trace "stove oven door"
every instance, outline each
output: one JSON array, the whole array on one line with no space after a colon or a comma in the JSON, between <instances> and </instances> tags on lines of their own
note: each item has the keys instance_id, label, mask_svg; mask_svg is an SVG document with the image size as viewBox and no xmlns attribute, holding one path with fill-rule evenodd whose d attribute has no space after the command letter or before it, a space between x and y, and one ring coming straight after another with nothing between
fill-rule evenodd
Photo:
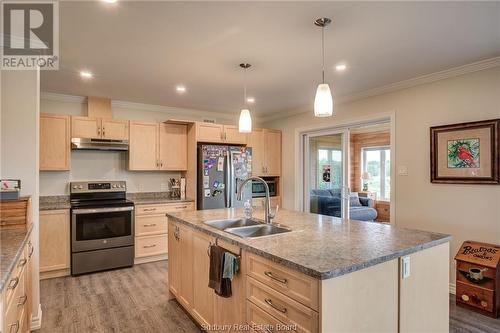
<instances>
[{"instance_id":1,"label":"stove oven door","mask_svg":"<svg viewBox=\"0 0 500 333\"><path fill-rule=\"evenodd\" d=\"M124 207L86 208L76 208L72 209L71 228L71 242L72 252L76 252L117 247L134 245L134 206L126 206Z\"/></svg>"}]
</instances>

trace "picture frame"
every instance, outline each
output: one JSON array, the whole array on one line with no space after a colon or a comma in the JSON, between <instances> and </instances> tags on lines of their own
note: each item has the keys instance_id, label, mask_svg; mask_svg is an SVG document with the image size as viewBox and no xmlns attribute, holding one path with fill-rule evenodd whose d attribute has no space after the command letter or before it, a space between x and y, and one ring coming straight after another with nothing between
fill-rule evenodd
<instances>
[{"instance_id":1,"label":"picture frame","mask_svg":"<svg viewBox=\"0 0 500 333\"><path fill-rule=\"evenodd\" d=\"M500 173L499 169L500 159L500 155L499 151L500 147L500 119L493 119L489 120L454 124L449 125L435 126L430 128L430 162L431 183L458 184L489 184L496 185L500 184Z\"/></svg>"}]
</instances>

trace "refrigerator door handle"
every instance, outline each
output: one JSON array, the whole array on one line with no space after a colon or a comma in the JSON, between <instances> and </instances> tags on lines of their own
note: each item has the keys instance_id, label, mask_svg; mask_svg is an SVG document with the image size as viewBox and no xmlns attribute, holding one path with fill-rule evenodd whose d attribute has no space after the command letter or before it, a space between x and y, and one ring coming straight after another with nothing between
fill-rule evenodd
<instances>
[{"instance_id":1,"label":"refrigerator door handle","mask_svg":"<svg viewBox=\"0 0 500 333\"><path fill-rule=\"evenodd\" d=\"M231 159L229 150L227 151L226 160L226 166L225 170L226 174L226 184L225 188L226 202L226 208L229 208L231 205L231 195L232 191L231 186L231 171L230 171L232 167L231 164Z\"/></svg>"}]
</instances>

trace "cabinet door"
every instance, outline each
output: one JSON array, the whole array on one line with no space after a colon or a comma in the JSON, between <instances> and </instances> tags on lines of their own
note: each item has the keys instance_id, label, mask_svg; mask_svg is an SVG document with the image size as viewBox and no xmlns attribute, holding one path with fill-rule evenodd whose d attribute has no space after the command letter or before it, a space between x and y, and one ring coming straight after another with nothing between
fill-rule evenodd
<instances>
[{"instance_id":1,"label":"cabinet door","mask_svg":"<svg viewBox=\"0 0 500 333\"><path fill-rule=\"evenodd\" d=\"M167 124L161 123L159 129L160 133L159 142L159 154L160 170L187 170L187 126L182 124Z\"/></svg>"},{"instance_id":2,"label":"cabinet door","mask_svg":"<svg viewBox=\"0 0 500 333\"><path fill-rule=\"evenodd\" d=\"M264 161L264 157L265 153L264 148L264 135L262 129L253 129L251 133L248 134L247 141L247 147L252 147L252 176L265 176Z\"/></svg>"},{"instance_id":3,"label":"cabinet door","mask_svg":"<svg viewBox=\"0 0 500 333\"><path fill-rule=\"evenodd\" d=\"M192 309L193 297L193 278L192 233L191 229L182 225L178 224L179 231L180 245L180 254L181 252L180 265L181 276L180 285L180 291L178 301L182 304L188 309Z\"/></svg>"},{"instance_id":4,"label":"cabinet door","mask_svg":"<svg viewBox=\"0 0 500 333\"><path fill-rule=\"evenodd\" d=\"M203 123L199 122L196 124L197 128L197 142L218 143L223 143L223 125L217 124L207 123Z\"/></svg>"},{"instance_id":5,"label":"cabinet door","mask_svg":"<svg viewBox=\"0 0 500 333\"><path fill-rule=\"evenodd\" d=\"M33 263L32 256L33 258L34 248L30 238L26 247L26 256L25 256L28 261L26 267L26 279L25 288L27 297L26 306L26 326L28 329L31 325L31 319L33 307L33 298L32 300L33 290L32 286L33 280L32 276L33 274Z\"/></svg>"},{"instance_id":6,"label":"cabinet door","mask_svg":"<svg viewBox=\"0 0 500 333\"><path fill-rule=\"evenodd\" d=\"M41 114L40 117L40 170L70 170L70 117L65 115L45 114Z\"/></svg>"},{"instance_id":7,"label":"cabinet door","mask_svg":"<svg viewBox=\"0 0 500 333\"><path fill-rule=\"evenodd\" d=\"M158 141L159 137L158 132L158 123L135 122L131 121L130 124L129 160L129 170L159 170L158 147Z\"/></svg>"},{"instance_id":8,"label":"cabinet door","mask_svg":"<svg viewBox=\"0 0 500 333\"><path fill-rule=\"evenodd\" d=\"M101 127L102 133L102 137L106 139L117 140L125 140L129 139L129 121L125 120L111 119L102 119L102 123Z\"/></svg>"},{"instance_id":9,"label":"cabinet door","mask_svg":"<svg viewBox=\"0 0 500 333\"><path fill-rule=\"evenodd\" d=\"M52 210L48 211L40 211L39 240L40 272L68 269L70 266L70 223L69 210Z\"/></svg>"},{"instance_id":10,"label":"cabinet door","mask_svg":"<svg viewBox=\"0 0 500 333\"><path fill-rule=\"evenodd\" d=\"M226 143L237 144L246 144L247 142L247 134L245 133L240 133L238 128L239 127L235 126L224 125L223 132L224 130L224 140Z\"/></svg>"},{"instance_id":11,"label":"cabinet door","mask_svg":"<svg viewBox=\"0 0 500 333\"><path fill-rule=\"evenodd\" d=\"M281 172L281 131L277 130L271 130L265 129L264 132L265 156L265 164L266 176L280 176Z\"/></svg>"},{"instance_id":12,"label":"cabinet door","mask_svg":"<svg viewBox=\"0 0 500 333\"><path fill-rule=\"evenodd\" d=\"M101 139L101 118L81 117L77 117L73 116L71 119L71 138L86 138Z\"/></svg>"},{"instance_id":13,"label":"cabinet door","mask_svg":"<svg viewBox=\"0 0 500 333\"><path fill-rule=\"evenodd\" d=\"M197 317L199 323L208 325L213 323L214 307L214 290L208 287L210 259L208 255L208 250L213 239L206 234L198 232L193 232L192 243L193 251L192 255L193 261L193 266L196 270L196 275L193 280L193 313L195 317Z\"/></svg>"},{"instance_id":14,"label":"cabinet door","mask_svg":"<svg viewBox=\"0 0 500 333\"><path fill-rule=\"evenodd\" d=\"M168 278L169 290L177 297L179 297L181 276L180 258L182 254L180 246L180 241L178 237L179 233L178 225L170 219L168 225L168 251L169 255L168 262Z\"/></svg>"}]
</instances>

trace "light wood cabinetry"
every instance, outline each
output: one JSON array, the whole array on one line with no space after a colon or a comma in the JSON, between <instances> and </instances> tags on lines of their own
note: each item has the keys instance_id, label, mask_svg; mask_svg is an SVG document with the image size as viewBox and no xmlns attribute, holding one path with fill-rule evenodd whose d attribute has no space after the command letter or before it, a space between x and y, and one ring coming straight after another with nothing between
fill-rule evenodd
<instances>
[{"instance_id":1,"label":"light wood cabinetry","mask_svg":"<svg viewBox=\"0 0 500 333\"><path fill-rule=\"evenodd\" d=\"M197 142L213 143L236 144L246 144L247 140L247 135L244 133L240 133L238 127L229 125L216 124L210 123L197 122L196 125L197 134L196 136Z\"/></svg>"},{"instance_id":2,"label":"light wood cabinetry","mask_svg":"<svg viewBox=\"0 0 500 333\"><path fill-rule=\"evenodd\" d=\"M178 224L170 220L169 219L168 226L168 251L169 255L168 264L168 277L169 291L173 296L178 297L180 293L181 267L180 264L181 264L182 256L180 242L180 230Z\"/></svg>"},{"instance_id":3,"label":"light wood cabinetry","mask_svg":"<svg viewBox=\"0 0 500 333\"><path fill-rule=\"evenodd\" d=\"M40 114L40 163L39 167L41 171L55 171L70 170L71 153L70 140L70 117L66 115L46 114Z\"/></svg>"},{"instance_id":4,"label":"light wood cabinetry","mask_svg":"<svg viewBox=\"0 0 500 333\"><path fill-rule=\"evenodd\" d=\"M75 138L100 139L127 140L129 137L128 131L129 121L125 120L90 117L83 117L71 116L71 137Z\"/></svg>"},{"instance_id":5,"label":"light wood cabinetry","mask_svg":"<svg viewBox=\"0 0 500 333\"><path fill-rule=\"evenodd\" d=\"M31 239L22 250L22 254L14 265L13 273L7 279L3 291L0 295L0 331L5 332L18 332L25 333L30 331L32 308L32 289L31 285L32 281L32 262L31 257L32 253Z\"/></svg>"},{"instance_id":6,"label":"light wood cabinetry","mask_svg":"<svg viewBox=\"0 0 500 333\"><path fill-rule=\"evenodd\" d=\"M183 225L178 225L179 233L180 250L181 256L180 268L181 276L180 285L179 302L188 309L192 309L193 299L193 259L192 236L192 229ZM197 276L198 279L202 276Z\"/></svg>"},{"instance_id":7,"label":"light wood cabinetry","mask_svg":"<svg viewBox=\"0 0 500 333\"><path fill-rule=\"evenodd\" d=\"M208 287L209 279L209 268L210 264L209 255L209 248L212 243L214 243L214 239L206 234L197 232L192 232L192 257L193 273L197 275L193 280L193 292L192 313L196 320L203 325L208 325L213 323L214 311L214 290Z\"/></svg>"},{"instance_id":8,"label":"light wood cabinetry","mask_svg":"<svg viewBox=\"0 0 500 333\"><path fill-rule=\"evenodd\" d=\"M252 147L252 174L258 176L281 176L281 131L270 129L254 129L248 136L247 147Z\"/></svg>"},{"instance_id":9,"label":"light wood cabinetry","mask_svg":"<svg viewBox=\"0 0 500 333\"><path fill-rule=\"evenodd\" d=\"M70 221L69 210L49 210L40 212L39 227L40 261L40 279L69 275L70 263Z\"/></svg>"},{"instance_id":10,"label":"light wood cabinetry","mask_svg":"<svg viewBox=\"0 0 500 333\"><path fill-rule=\"evenodd\" d=\"M130 124L129 163L129 170L187 170L187 126L182 124L163 124L131 121Z\"/></svg>"},{"instance_id":11,"label":"light wood cabinetry","mask_svg":"<svg viewBox=\"0 0 500 333\"><path fill-rule=\"evenodd\" d=\"M165 214L167 212L194 210L194 202L188 202L184 203L172 203L158 204L136 205L135 210L135 264L167 259L168 245L170 238L168 235L168 219Z\"/></svg>"}]
</instances>

